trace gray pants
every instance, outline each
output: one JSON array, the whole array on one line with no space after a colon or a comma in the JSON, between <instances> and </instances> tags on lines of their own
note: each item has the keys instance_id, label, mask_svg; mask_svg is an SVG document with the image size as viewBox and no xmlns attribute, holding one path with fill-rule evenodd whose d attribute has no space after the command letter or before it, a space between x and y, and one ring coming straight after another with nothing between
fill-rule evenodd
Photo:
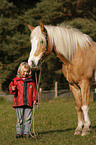
<instances>
[{"instance_id":1,"label":"gray pants","mask_svg":"<svg viewBox=\"0 0 96 145\"><path fill-rule=\"evenodd\" d=\"M16 108L17 121L16 128L16 133L19 134L23 134L23 117L24 119L24 134L29 134L29 132L31 124L32 108L31 110L31 108Z\"/></svg>"}]
</instances>

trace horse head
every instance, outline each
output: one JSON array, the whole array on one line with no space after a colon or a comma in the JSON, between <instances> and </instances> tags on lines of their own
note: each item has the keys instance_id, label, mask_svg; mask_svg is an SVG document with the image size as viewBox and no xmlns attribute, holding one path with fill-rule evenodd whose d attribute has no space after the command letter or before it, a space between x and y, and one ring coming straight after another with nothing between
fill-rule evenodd
<instances>
[{"instance_id":1,"label":"horse head","mask_svg":"<svg viewBox=\"0 0 96 145\"><path fill-rule=\"evenodd\" d=\"M46 56L50 54L52 50L52 45L51 47L50 42L47 30L41 22L40 21L40 26L34 27L33 27L29 25L28 26L31 31L31 48L32 46L28 61L28 63L31 67L38 66L39 63L43 61Z\"/></svg>"}]
</instances>

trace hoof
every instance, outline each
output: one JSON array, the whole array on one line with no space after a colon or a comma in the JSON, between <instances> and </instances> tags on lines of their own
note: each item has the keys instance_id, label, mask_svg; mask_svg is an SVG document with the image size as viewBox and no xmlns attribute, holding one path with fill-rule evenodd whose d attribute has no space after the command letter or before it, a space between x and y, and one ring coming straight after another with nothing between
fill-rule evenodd
<instances>
[{"instance_id":1,"label":"hoof","mask_svg":"<svg viewBox=\"0 0 96 145\"><path fill-rule=\"evenodd\" d=\"M74 135L80 135L82 132L82 130L76 129Z\"/></svg>"},{"instance_id":2,"label":"hoof","mask_svg":"<svg viewBox=\"0 0 96 145\"><path fill-rule=\"evenodd\" d=\"M88 131L84 132L82 132L81 136L84 136L90 134L90 132Z\"/></svg>"},{"instance_id":3,"label":"hoof","mask_svg":"<svg viewBox=\"0 0 96 145\"><path fill-rule=\"evenodd\" d=\"M83 129L82 132L81 136L89 135L91 133L91 129Z\"/></svg>"}]
</instances>

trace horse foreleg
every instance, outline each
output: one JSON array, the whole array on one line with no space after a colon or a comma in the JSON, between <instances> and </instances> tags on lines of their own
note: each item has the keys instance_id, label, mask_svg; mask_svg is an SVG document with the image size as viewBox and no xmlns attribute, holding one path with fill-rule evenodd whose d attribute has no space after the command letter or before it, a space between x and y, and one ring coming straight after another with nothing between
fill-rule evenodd
<instances>
[{"instance_id":1,"label":"horse foreleg","mask_svg":"<svg viewBox=\"0 0 96 145\"><path fill-rule=\"evenodd\" d=\"M84 121L83 123L83 115L81 107L81 94L80 89L75 87L71 85L69 85L71 90L72 90L73 94L75 98L75 102L77 111L78 119L78 125L75 131L74 135L78 135L82 133L82 129Z\"/></svg>"},{"instance_id":2,"label":"horse foreleg","mask_svg":"<svg viewBox=\"0 0 96 145\"><path fill-rule=\"evenodd\" d=\"M82 96L82 108L81 106L84 116L84 127L82 131L82 136L87 135L85 134L90 134L90 130L91 132L90 128L91 124L89 117L89 100L90 88L90 84L88 83L91 83L87 80L82 80L81 84L80 84Z\"/></svg>"}]
</instances>

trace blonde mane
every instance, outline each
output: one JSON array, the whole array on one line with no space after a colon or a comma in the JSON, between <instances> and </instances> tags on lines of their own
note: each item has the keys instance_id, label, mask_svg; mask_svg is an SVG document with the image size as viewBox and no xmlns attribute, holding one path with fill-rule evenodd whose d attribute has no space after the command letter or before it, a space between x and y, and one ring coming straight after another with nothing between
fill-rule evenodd
<instances>
[{"instance_id":1,"label":"blonde mane","mask_svg":"<svg viewBox=\"0 0 96 145\"><path fill-rule=\"evenodd\" d=\"M53 47L55 44L57 52L61 53L67 60L70 60L70 57L71 59L74 53L77 49L79 46L82 50L88 48L89 48L90 45L92 45L92 41L93 41L88 35L84 34L80 31L77 29L67 26L63 27L57 26L50 26L44 25L47 30L49 37L50 41ZM34 33L31 35L35 36L33 35L37 36L36 35L39 37L42 37L43 40L43 36L42 34L39 26L37 26L36 29L36 31L31 33Z\"/></svg>"}]
</instances>

